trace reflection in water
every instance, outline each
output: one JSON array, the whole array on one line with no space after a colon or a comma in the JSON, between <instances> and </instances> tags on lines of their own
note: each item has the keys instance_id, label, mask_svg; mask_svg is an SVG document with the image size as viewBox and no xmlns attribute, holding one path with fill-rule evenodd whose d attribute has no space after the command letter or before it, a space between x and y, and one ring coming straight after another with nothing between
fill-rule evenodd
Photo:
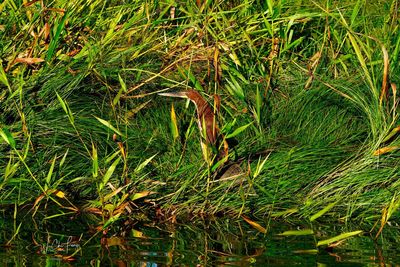
<instances>
[{"instance_id":1,"label":"reflection in water","mask_svg":"<svg viewBox=\"0 0 400 267\"><path fill-rule=\"evenodd\" d=\"M278 234L288 230L309 229L312 225L307 226L282 224L272 225L265 235L250 227L241 221L225 220L218 220L207 223L195 225L169 225L162 229L158 227L144 226L136 226L117 235L111 235L103 236L99 235L82 234L73 226L63 228L63 233L55 230L39 232L22 231L13 246L0 247L0 266L153 266L291 266L295 265L306 266L386 266L400 263L400 259L396 242L399 232L393 229L385 230L378 244L369 235L361 235L350 238L329 248L323 247L315 247L318 241L349 231L349 229L336 229L332 227L316 226L305 235L291 235L287 236ZM0 238L1 245L5 243L5 238L8 234L3 232Z\"/></svg>"}]
</instances>

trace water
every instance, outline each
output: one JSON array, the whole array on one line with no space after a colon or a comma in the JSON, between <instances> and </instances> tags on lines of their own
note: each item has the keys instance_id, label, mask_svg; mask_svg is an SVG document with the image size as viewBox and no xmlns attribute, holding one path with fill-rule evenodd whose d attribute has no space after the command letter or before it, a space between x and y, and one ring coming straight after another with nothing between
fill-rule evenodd
<instances>
[{"instance_id":1,"label":"water","mask_svg":"<svg viewBox=\"0 0 400 267\"><path fill-rule=\"evenodd\" d=\"M154 223L150 225L136 225L122 226L118 229L119 235L105 234L94 234L87 230L81 231L86 225L73 222L37 226L35 231L20 230L19 236L13 241L11 246L0 246L0 266L152 266L315 266L395 266L400 264L400 254L397 242L400 231L396 229L385 230L382 236L376 241L368 234L362 234L348 239L334 247L316 246L317 242L343 233L360 229L341 226L330 226L303 224L289 224L272 222L267 234L262 234L242 220L221 219L183 225L158 225ZM313 234L294 236L286 236L278 235L286 230L313 229ZM0 240L3 244L12 237L12 232L4 232L4 223Z\"/></svg>"}]
</instances>

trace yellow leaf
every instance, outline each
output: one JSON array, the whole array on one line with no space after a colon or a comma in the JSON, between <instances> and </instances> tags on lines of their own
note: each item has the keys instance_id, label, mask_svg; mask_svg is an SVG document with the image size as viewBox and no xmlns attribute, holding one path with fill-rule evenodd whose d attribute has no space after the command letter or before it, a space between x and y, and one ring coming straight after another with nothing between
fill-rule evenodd
<instances>
[{"instance_id":1,"label":"yellow leaf","mask_svg":"<svg viewBox=\"0 0 400 267\"><path fill-rule=\"evenodd\" d=\"M144 236L143 232L133 229L131 231L133 237L137 238L140 237L144 237Z\"/></svg>"},{"instance_id":2,"label":"yellow leaf","mask_svg":"<svg viewBox=\"0 0 400 267\"><path fill-rule=\"evenodd\" d=\"M59 190L58 189L55 193L56 196L60 198L64 198L65 197L65 193Z\"/></svg>"},{"instance_id":3,"label":"yellow leaf","mask_svg":"<svg viewBox=\"0 0 400 267\"><path fill-rule=\"evenodd\" d=\"M400 132L400 126L398 126L394 128L385 138L382 142L383 143L384 143L390 140L391 139Z\"/></svg>"},{"instance_id":4,"label":"yellow leaf","mask_svg":"<svg viewBox=\"0 0 400 267\"><path fill-rule=\"evenodd\" d=\"M135 194L131 196L131 200L133 201L147 196L153 194L157 193L156 192L146 191L142 191L144 192L135 193Z\"/></svg>"},{"instance_id":5,"label":"yellow leaf","mask_svg":"<svg viewBox=\"0 0 400 267\"><path fill-rule=\"evenodd\" d=\"M111 204L108 204L104 205L103 209L108 211L111 212L115 209L115 205Z\"/></svg>"},{"instance_id":6,"label":"yellow leaf","mask_svg":"<svg viewBox=\"0 0 400 267\"><path fill-rule=\"evenodd\" d=\"M259 231L265 234L267 231L266 229L259 224L242 215L242 218L253 227Z\"/></svg>"},{"instance_id":7,"label":"yellow leaf","mask_svg":"<svg viewBox=\"0 0 400 267\"><path fill-rule=\"evenodd\" d=\"M396 150L400 148L399 146L387 146L389 147L384 147L377 150L373 152L373 155L376 156L382 155Z\"/></svg>"},{"instance_id":8,"label":"yellow leaf","mask_svg":"<svg viewBox=\"0 0 400 267\"><path fill-rule=\"evenodd\" d=\"M230 54L229 52L229 56L233 61L236 65L241 66L241 63L236 54L233 50Z\"/></svg>"},{"instance_id":9,"label":"yellow leaf","mask_svg":"<svg viewBox=\"0 0 400 267\"><path fill-rule=\"evenodd\" d=\"M174 106L172 103L171 110L171 130L173 137L174 141L175 140L179 137L179 135L177 120L176 115L174 107Z\"/></svg>"}]
</instances>

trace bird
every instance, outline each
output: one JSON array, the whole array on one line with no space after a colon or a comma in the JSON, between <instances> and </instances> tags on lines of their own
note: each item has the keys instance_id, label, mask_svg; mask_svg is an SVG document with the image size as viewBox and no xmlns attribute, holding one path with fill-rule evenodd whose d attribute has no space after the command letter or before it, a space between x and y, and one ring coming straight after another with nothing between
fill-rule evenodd
<instances>
[{"instance_id":1,"label":"bird","mask_svg":"<svg viewBox=\"0 0 400 267\"><path fill-rule=\"evenodd\" d=\"M213 158L210 159L209 150L208 148L216 148L218 152L216 156L218 160L225 159L226 160L228 153L228 145L223 136L220 132L218 127L214 110L203 97L198 91L191 89L183 91L177 92L172 92L158 93L158 95L170 97L176 97L189 99L196 107L197 119L197 123L200 133L201 138L200 138L203 155L206 161L211 165L213 161ZM219 152L220 139L222 139L223 149Z\"/></svg>"}]
</instances>

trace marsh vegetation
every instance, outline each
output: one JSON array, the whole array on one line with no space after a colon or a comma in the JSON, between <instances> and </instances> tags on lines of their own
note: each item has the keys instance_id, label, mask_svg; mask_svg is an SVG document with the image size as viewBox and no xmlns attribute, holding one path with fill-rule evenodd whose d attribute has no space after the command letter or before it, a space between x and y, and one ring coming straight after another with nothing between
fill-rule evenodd
<instances>
[{"instance_id":1,"label":"marsh vegetation","mask_svg":"<svg viewBox=\"0 0 400 267\"><path fill-rule=\"evenodd\" d=\"M261 232L267 232L272 220L323 222L331 224L355 222L377 237L390 220L397 217L400 200L399 164L400 132L398 101L400 35L398 1L300 1L102 1L98 0L36 1L9 0L0 3L0 207L3 220L14 220L14 229L0 239L2 243L12 244L26 215L41 223L84 216L97 231L103 233L136 222L186 222L210 216L225 216L242 220ZM230 149L224 160L217 160L218 148L203 149L195 106L187 101L162 97L159 93L178 92L196 89L212 108L219 126L220 138Z\"/></svg>"}]
</instances>

